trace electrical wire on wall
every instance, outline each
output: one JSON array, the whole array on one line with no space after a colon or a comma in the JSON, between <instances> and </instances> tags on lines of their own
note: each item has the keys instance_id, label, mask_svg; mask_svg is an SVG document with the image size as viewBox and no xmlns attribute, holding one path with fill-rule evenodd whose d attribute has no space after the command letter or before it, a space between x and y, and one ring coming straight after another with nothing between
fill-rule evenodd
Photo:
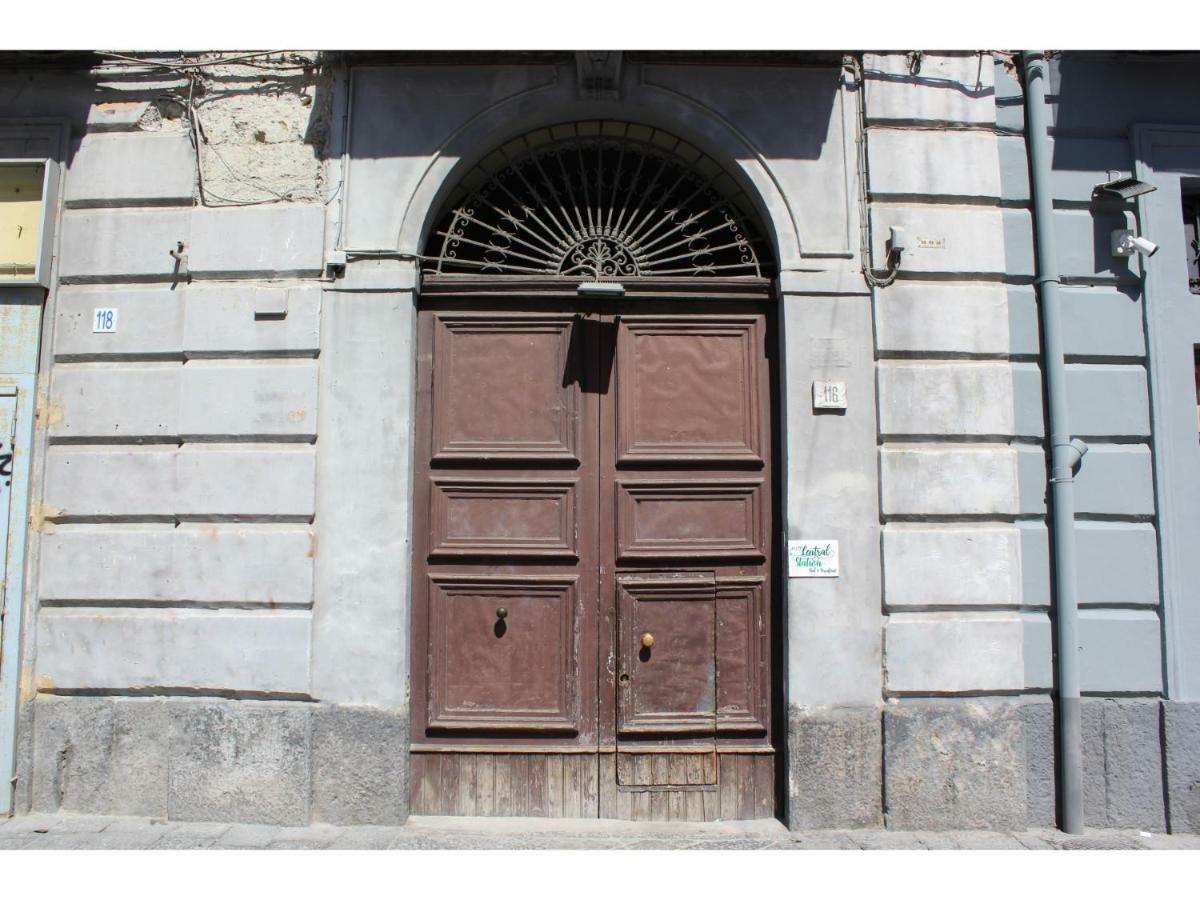
<instances>
[{"instance_id":1,"label":"electrical wire on wall","mask_svg":"<svg viewBox=\"0 0 1200 900\"><path fill-rule=\"evenodd\" d=\"M138 67L171 72L186 81L186 95L173 91L166 93L163 98L182 106L187 119L190 139L194 150L199 201L201 206L254 206L292 200L298 185L282 191L272 188L253 176L237 170L209 139L200 110L209 92L206 78L211 77L206 71L216 67L235 65L247 66L262 71L288 72L315 69L317 64L293 51L263 51L216 59L189 61L183 53L179 61L141 58L109 51L99 51L100 56L117 61L117 67L127 70ZM250 199L224 196L211 189L211 178L206 178L204 158L206 149L219 162L231 178L271 197ZM324 201L327 205L337 195L336 191Z\"/></svg>"},{"instance_id":2,"label":"electrical wire on wall","mask_svg":"<svg viewBox=\"0 0 1200 900\"><path fill-rule=\"evenodd\" d=\"M862 54L846 54L843 58L843 66L850 71L855 83L856 105L856 150L859 187L858 197L860 213L860 259L865 280L873 287L885 287L894 283L899 273L902 248L898 239L901 229L896 229L896 243L889 242L887 248L886 269L879 270L872 267L872 250L870 212L871 195L866 154L867 126L865 111L865 74ZM923 51L912 51L907 54L907 67L910 77L917 78L920 74L924 58ZM976 91L982 90L982 75L984 60L990 51L978 51L979 61L976 77Z\"/></svg>"},{"instance_id":3,"label":"electrical wire on wall","mask_svg":"<svg viewBox=\"0 0 1200 900\"><path fill-rule=\"evenodd\" d=\"M270 203L276 200L288 201L292 199L293 191L279 192L263 184L251 176L244 175L233 168L209 140L195 101L195 87L200 75L193 73L189 75L189 87L187 99L187 109L192 139L195 150L199 192L202 205L208 205L206 201L209 197L222 201L226 205L246 206ZM216 193L205 184L202 142L213 155L235 179L254 188L271 194L275 199L244 200L225 197Z\"/></svg>"},{"instance_id":4,"label":"electrical wire on wall","mask_svg":"<svg viewBox=\"0 0 1200 900\"><path fill-rule=\"evenodd\" d=\"M303 57L296 51L284 51L272 50L216 59L188 61L185 55L181 53L181 59L177 62L168 62L155 59L140 58L109 51L96 51L100 56L140 66L170 70L184 77L189 73L217 66L240 64L271 70L303 69L312 67L312 63ZM280 56L278 60L264 59L273 56ZM286 57L290 54L292 58L290 62ZM250 62L253 60L263 60L260 62Z\"/></svg>"},{"instance_id":5,"label":"electrical wire on wall","mask_svg":"<svg viewBox=\"0 0 1200 900\"><path fill-rule=\"evenodd\" d=\"M899 272L899 251L889 248L887 270L876 270L872 267L869 204L869 187L866 157L865 80L861 55L847 54L843 59L843 65L851 71L855 84L856 106L857 117L856 142L857 171L859 186L858 197L860 212L860 258L864 278L873 287L887 287L895 281Z\"/></svg>"}]
</instances>

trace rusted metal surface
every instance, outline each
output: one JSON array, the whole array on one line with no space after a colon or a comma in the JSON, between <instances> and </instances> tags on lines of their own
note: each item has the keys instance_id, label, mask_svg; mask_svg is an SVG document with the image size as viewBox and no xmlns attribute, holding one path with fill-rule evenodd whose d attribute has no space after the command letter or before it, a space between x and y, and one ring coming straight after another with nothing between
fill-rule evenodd
<instances>
[{"instance_id":1,"label":"rusted metal surface","mask_svg":"<svg viewBox=\"0 0 1200 900\"><path fill-rule=\"evenodd\" d=\"M775 807L771 704L772 491L771 326L768 304L697 299L693 291L667 299L660 284L620 302L584 301L547 288L541 297L472 280L460 297L439 284L420 311L418 443L413 649L414 811L463 815L595 815L664 821L771 816ZM577 775L591 785L562 800Z\"/></svg>"}]
</instances>

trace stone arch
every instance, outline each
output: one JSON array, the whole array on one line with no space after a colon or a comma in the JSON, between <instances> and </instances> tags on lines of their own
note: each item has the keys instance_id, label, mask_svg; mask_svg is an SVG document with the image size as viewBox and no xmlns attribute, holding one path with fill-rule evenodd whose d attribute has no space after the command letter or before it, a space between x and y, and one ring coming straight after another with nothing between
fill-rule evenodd
<instances>
[{"instance_id":1,"label":"stone arch","mask_svg":"<svg viewBox=\"0 0 1200 900\"><path fill-rule=\"evenodd\" d=\"M700 105L672 93L642 91L639 97L621 101L553 101L535 90L500 102L474 116L444 141L430 159L402 214L396 246L400 254L420 255L436 225L437 218L465 175L498 147L536 129L580 120L607 120L659 129L693 145L721 166L738 185L753 208L774 261L775 271L794 267L800 258L801 242L796 220L783 191L768 163L748 138L730 123Z\"/></svg>"}]
</instances>

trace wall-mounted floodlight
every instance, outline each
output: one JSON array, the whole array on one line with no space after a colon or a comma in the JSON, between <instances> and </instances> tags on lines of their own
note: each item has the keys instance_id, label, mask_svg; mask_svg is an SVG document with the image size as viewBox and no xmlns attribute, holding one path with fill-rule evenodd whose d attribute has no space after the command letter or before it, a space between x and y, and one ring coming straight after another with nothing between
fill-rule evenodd
<instances>
[{"instance_id":1,"label":"wall-mounted floodlight","mask_svg":"<svg viewBox=\"0 0 1200 900\"><path fill-rule=\"evenodd\" d=\"M1094 187L1093 194L1097 196L1125 201L1158 190L1155 186L1132 177L1116 178L1105 183L1098 184Z\"/></svg>"},{"instance_id":2,"label":"wall-mounted floodlight","mask_svg":"<svg viewBox=\"0 0 1200 900\"><path fill-rule=\"evenodd\" d=\"M616 282L583 282L577 286L577 295L584 296L614 298L623 297L626 293L623 285Z\"/></svg>"}]
</instances>

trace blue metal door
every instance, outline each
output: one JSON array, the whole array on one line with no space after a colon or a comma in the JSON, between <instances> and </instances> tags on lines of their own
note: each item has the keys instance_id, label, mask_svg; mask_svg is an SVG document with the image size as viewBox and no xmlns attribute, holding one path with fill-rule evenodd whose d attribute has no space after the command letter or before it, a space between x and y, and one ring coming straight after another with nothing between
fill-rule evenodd
<instances>
[{"instance_id":1,"label":"blue metal door","mask_svg":"<svg viewBox=\"0 0 1200 900\"><path fill-rule=\"evenodd\" d=\"M21 583L24 528L18 528L10 535L14 473L17 406L17 389L13 385L0 383L0 694L9 695L8 686L16 674L17 635L12 633L11 622L19 621L19 610L22 598ZM0 815L10 813L13 738L8 696L0 696Z\"/></svg>"}]
</instances>

